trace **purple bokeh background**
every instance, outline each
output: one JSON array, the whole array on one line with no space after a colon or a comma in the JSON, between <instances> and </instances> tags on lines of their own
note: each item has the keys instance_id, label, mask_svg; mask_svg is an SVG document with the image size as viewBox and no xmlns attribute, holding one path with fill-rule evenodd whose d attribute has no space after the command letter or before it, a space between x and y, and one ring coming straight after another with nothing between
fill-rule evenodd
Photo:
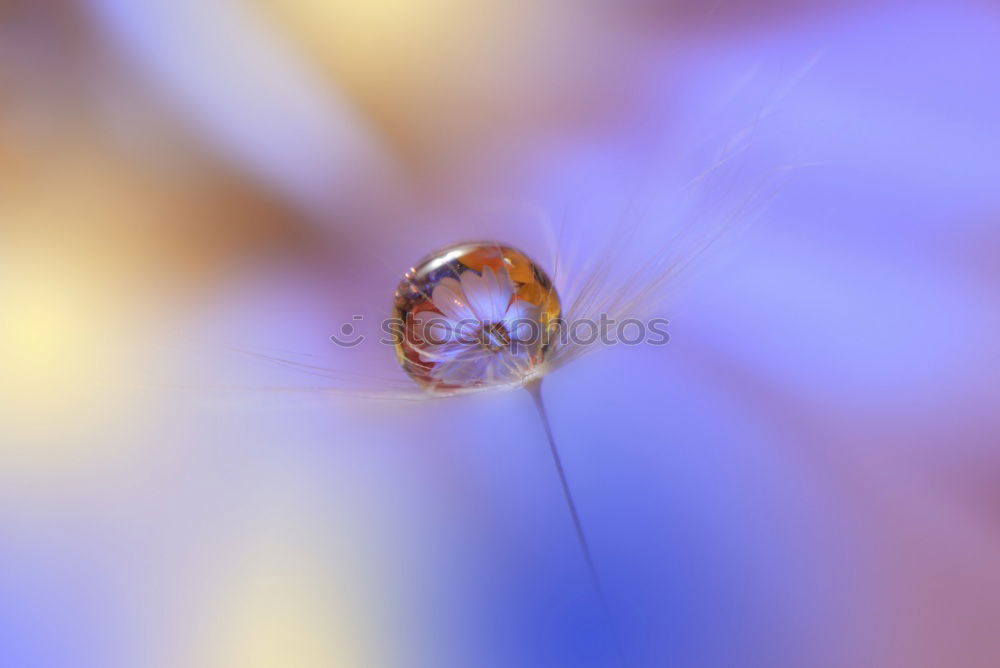
<instances>
[{"instance_id":1,"label":"purple bokeh background","mask_svg":"<svg viewBox=\"0 0 1000 668\"><path fill-rule=\"evenodd\" d=\"M749 202L731 231L666 291L659 314L671 318L671 345L601 350L545 378L545 400L631 666L993 667L1000 661L1000 420L997 416L1000 236L1000 14L992 3L599 3L415 3L415 8L336 3L327 11L308 4L91 0L69 10L61 3L0 5L1 86L19 100L0 119L0 171L10 185L0 218L9 291L36 305L37 276L54 272L53 303L85 306L41 358L82 360L77 379L61 366L35 388L34 351L10 346L0 453L0 664L15 666L614 667L612 632L592 591L532 402L520 391L429 402L367 397L406 381L386 347L334 350L327 337L356 313L375 328L404 269L429 250L461 238L505 237L550 267L560 253L560 288L594 271L616 272L641 261L685 223L704 231ZM337 370L333 382L234 351L246 348ZM623 228L637 235L622 258L603 255ZM11 299L10 328L29 318ZM331 384L349 392L283 391Z\"/></svg>"}]
</instances>

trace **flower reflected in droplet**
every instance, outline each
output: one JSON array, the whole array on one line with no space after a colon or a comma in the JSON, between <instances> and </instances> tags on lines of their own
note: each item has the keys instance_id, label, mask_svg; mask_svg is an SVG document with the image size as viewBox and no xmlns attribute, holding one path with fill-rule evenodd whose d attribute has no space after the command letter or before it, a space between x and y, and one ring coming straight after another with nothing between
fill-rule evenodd
<instances>
[{"instance_id":1,"label":"flower reflected in droplet","mask_svg":"<svg viewBox=\"0 0 1000 668\"><path fill-rule=\"evenodd\" d=\"M405 277L396 296L396 313L405 326L396 346L400 361L411 376L430 389L447 391L498 385L521 385L536 376L548 347L548 334L560 312L558 297L548 277L521 252L493 243L470 243L448 248L431 255Z\"/></svg>"}]
</instances>

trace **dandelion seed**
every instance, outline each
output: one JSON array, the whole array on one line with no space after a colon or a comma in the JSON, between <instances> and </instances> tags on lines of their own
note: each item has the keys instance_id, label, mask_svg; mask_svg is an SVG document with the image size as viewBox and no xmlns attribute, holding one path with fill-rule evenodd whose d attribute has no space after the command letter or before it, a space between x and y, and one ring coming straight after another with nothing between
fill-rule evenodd
<instances>
[{"instance_id":1,"label":"dandelion seed","mask_svg":"<svg viewBox=\"0 0 1000 668\"><path fill-rule=\"evenodd\" d=\"M612 626L614 622L545 409L540 387L546 368L546 357L553 349L553 334L559 325L561 306L557 291L545 271L522 252L496 242L469 242L446 247L428 255L404 276L395 295L394 311L401 328L396 337L396 356L406 372L429 391L446 394L492 387L525 387L532 396L543 425L560 484L592 583ZM620 641L616 642L622 665L626 665Z\"/></svg>"}]
</instances>

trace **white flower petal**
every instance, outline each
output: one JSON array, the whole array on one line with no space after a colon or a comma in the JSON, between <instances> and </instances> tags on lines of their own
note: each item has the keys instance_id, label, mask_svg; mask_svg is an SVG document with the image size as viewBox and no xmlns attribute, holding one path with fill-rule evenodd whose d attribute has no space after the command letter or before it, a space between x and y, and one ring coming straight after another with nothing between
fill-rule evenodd
<instances>
[{"instance_id":1,"label":"white flower petal","mask_svg":"<svg viewBox=\"0 0 1000 668\"><path fill-rule=\"evenodd\" d=\"M479 325L471 322L458 322L436 311L423 311L413 316L413 331L419 339L429 344L439 345L452 342L471 344L478 340Z\"/></svg>"},{"instance_id":2,"label":"white flower petal","mask_svg":"<svg viewBox=\"0 0 1000 668\"><path fill-rule=\"evenodd\" d=\"M428 344L437 345L455 341L459 336L454 321L442 314L435 311L423 311L413 316L413 331L418 339Z\"/></svg>"},{"instance_id":3,"label":"white flower petal","mask_svg":"<svg viewBox=\"0 0 1000 668\"><path fill-rule=\"evenodd\" d=\"M456 281L448 283L443 281L434 288L432 295L432 301L435 307L448 317L458 323L466 323L479 320L469 306L464 294Z\"/></svg>"},{"instance_id":4,"label":"white flower petal","mask_svg":"<svg viewBox=\"0 0 1000 668\"><path fill-rule=\"evenodd\" d=\"M511 297L514 295L515 287L506 265L503 265L500 271L494 274L497 279L498 286L500 291L499 301L503 302L505 308L510 302Z\"/></svg>"},{"instance_id":5,"label":"white flower petal","mask_svg":"<svg viewBox=\"0 0 1000 668\"><path fill-rule=\"evenodd\" d=\"M540 336L540 326L539 319L540 309L529 302L522 300L515 300L510 306L503 318L503 322L512 339L523 341Z\"/></svg>"},{"instance_id":6,"label":"white flower petal","mask_svg":"<svg viewBox=\"0 0 1000 668\"><path fill-rule=\"evenodd\" d=\"M442 362L432 372L434 376L443 382L456 385L466 385L483 381L486 379L490 362L491 354L477 354L475 355L463 356Z\"/></svg>"},{"instance_id":7,"label":"white flower petal","mask_svg":"<svg viewBox=\"0 0 1000 668\"><path fill-rule=\"evenodd\" d=\"M484 270L482 276L493 307L490 322L499 322L507 310L514 292L514 287L506 268L502 268L499 275L488 265Z\"/></svg>"},{"instance_id":8,"label":"white flower petal","mask_svg":"<svg viewBox=\"0 0 1000 668\"><path fill-rule=\"evenodd\" d=\"M507 272L507 267L501 267L499 275L491 267L486 267L483 271L483 281L489 291L493 306L493 322L500 322L506 312L514 293L514 284Z\"/></svg>"},{"instance_id":9,"label":"white flower petal","mask_svg":"<svg viewBox=\"0 0 1000 668\"><path fill-rule=\"evenodd\" d=\"M462 273L460 278L462 289L469 305L478 319L482 322L496 322L493 318L494 306L485 279L472 270L467 270Z\"/></svg>"},{"instance_id":10,"label":"white flower petal","mask_svg":"<svg viewBox=\"0 0 1000 668\"><path fill-rule=\"evenodd\" d=\"M470 352L470 346L459 343L447 343L442 345L428 344L414 347L418 352L422 360L431 362L442 363L448 363L468 357Z\"/></svg>"}]
</instances>

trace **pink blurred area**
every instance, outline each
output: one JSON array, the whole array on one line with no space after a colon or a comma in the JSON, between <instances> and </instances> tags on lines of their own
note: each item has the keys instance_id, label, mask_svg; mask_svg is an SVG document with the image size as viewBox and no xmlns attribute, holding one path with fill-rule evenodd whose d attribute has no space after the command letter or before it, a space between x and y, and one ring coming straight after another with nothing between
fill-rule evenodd
<instances>
[{"instance_id":1,"label":"pink blurred area","mask_svg":"<svg viewBox=\"0 0 1000 668\"><path fill-rule=\"evenodd\" d=\"M523 248L556 274L561 291L597 272L628 272L685 226L695 235L733 218L732 231L665 293L661 313L672 320L670 346L601 351L545 379L549 410L631 666L994 667L1000 658L1000 420L997 416L1000 133L1000 13L989 2L730 2L218 0L0 0L0 664L13 666L582 667L616 665L611 632L589 585L531 403L516 393L438 401L369 398L370 391L406 386L389 347L337 350L328 338L358 313L372 335L402 272L431 249L462 239L495 237ZM339 393L301 365L336 369ZM635 237L624 256L606 250L623 229Z\"/></svg>"}]
</instances>

